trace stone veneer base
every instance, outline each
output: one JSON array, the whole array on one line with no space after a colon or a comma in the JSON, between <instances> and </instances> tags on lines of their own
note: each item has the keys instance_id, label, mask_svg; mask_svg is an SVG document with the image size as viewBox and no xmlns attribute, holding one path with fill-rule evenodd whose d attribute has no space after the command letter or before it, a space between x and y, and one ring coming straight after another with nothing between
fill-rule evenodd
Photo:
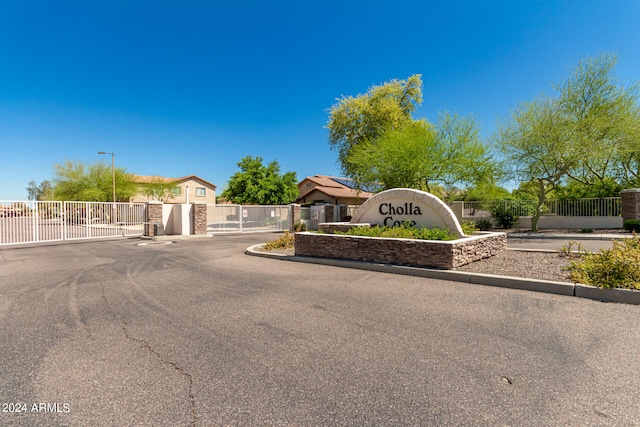
<instances>
[{"instance_id":1,"label":"stone veneer base","mask_svg":"<svg viewBox=\"0 0 640 427\"><path fill-rule=\"evenodd\" d=\"M341 259L430 268L451 269L497 254L507 248L507 238L506 233L496 232L482 232L456 240L448 241L433 241L409 239L396 239L301 232L295 234L295 255L325 258Z\"/></svg>"}]
</instances>

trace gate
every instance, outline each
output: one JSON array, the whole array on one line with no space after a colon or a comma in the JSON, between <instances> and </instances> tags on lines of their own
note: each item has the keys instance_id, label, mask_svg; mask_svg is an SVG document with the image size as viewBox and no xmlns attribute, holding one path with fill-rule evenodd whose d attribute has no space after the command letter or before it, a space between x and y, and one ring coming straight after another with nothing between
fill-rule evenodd
<instances>
[{"instance_id":1,"label":"gate","mask_svg":"<svg viewBox=\"0 0 640 427\"><path fill-rule=\"evenodd\" d=\"M49 201L0 201L0 245L45 242L125 236L135 236L143 234L145 218L145 204L137 203L64 202Z\"/></svg>"},{"instance_id":2,"label":"gate","mask_svg":"<svg viewBox=\"0 0 640 427\"><path fill-rule=\"evenodd\" d=\"M228 232L248 232L279 231L288 230L290 226L290 207L286 205L252 206L242 205L210 205L207 205L207 232L210 234Z\"/></svg>"},{"instance_id":3,"label":"gate","mask_svg":"<svg viewBox=\"0 0 640 427\"><path fill-rule=\"evenodd\" d=\"M64 211L65 215L64 230L65 240L87 239L94 238L135 236L142 235L144 231L145 213L145 204L139 203L64 202Z\"/></svg>"}]
</instances>

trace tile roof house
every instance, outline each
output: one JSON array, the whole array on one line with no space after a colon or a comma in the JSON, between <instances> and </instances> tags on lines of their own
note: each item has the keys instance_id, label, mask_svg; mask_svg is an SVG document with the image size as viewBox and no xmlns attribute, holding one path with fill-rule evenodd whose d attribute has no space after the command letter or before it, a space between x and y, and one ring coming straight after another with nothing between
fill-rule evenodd
<instances>
[{"instance_id":1,"label":"tile roof house","mask_svg":"<svg viewBox=\"0 0 640 427\"><path fill-rule=\"evenodd\" d=\"M208 204L216 204L216 196L215 191L217 186L195 175L190 175L178 178L169 178L157 176L145 176L133 175L133 181L139 185L139 192L131 198L131 202L164 201L162 202L176 204L187 203L187 196L189 203L198 202L204 202ZM165 196L159 195L150 195L148 189L154 184L172 184L176 185L167 191Z\"/></svg>"},{"instance_id":2,"label":"tile roof house","mask_svg":"<svg viewBox=\"0 0 640 427\"><path fill-rule=\"evenodd\" d=\"M322 203L352 205L359 205L374 195L373 193L356 189L353 185L351 180L337 177L318 175L311 177L307 177L298 184L298 190L300 195L296 202L301 203Z\"/></svg>"}]
</instances>

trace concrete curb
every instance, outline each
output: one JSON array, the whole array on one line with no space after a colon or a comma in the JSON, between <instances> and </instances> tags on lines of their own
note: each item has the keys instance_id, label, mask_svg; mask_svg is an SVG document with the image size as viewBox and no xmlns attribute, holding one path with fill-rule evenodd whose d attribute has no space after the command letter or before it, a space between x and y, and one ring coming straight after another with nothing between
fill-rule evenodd
<instances>
[{"instance_id":1,"label":"concrete curb","mask_svg":"<svg viewBox=\"0 0 640 427\"><path fill-rule=\"evenodd\" d=\"M508 233L506 238L519 239L526 239L541 240L545 239L564 240L607 240L632 238L633 234L602 234L580 233L555 234L533 233Z\"/></svg>"},{"instance_id":2,"label":"concrete curb","mask_svg":"<svg viewBox=\"0 0 640 427\"><path fill-rule=\"evenodd\" d=\"M640 291L621 289L604 289L587 285L504 276L448 270L439 270L424 268L374 263L338 259L307 257L266 252L257 250L265 244L257 244L246 249L244 253L248 255L281 260L364 270L368 271L381 272L452 281L489 286L493 286L570 296L574 296L606 302L613 302L640 305Z\"/></svg>"},{"instance_id":3,"label":"concrete curb","mask_svg":"<svg viewBox=\"0 0 640 427\"><path fill-rule=\"evenodd\" d=\"M173 235L147 236L139 236L140 240L163 241L169 241L190 240L194 240L211 238L213 236L208 234L201 235Z\"/></svg>"}]
</instances>

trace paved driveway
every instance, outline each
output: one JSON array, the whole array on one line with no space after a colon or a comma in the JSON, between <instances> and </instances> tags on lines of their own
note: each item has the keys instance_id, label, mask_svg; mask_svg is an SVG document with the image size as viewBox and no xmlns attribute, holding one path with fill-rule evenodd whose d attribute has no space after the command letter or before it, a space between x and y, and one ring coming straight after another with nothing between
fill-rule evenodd
<instances>
[{"instance_id":1,"label":"paved driveway","mask_svg":"<svg viewBox=\"0 0 640 427\"><path fill-rule=\"evenodd\" d=\"M270 425L640 425L640 307L538 293L243 256L244 249L274 235L226 236L162 245L138 246L139 240L91 242L24 249L0 249L0 426L151 425L155 426Z\"/></svg>"}]
</instances>

